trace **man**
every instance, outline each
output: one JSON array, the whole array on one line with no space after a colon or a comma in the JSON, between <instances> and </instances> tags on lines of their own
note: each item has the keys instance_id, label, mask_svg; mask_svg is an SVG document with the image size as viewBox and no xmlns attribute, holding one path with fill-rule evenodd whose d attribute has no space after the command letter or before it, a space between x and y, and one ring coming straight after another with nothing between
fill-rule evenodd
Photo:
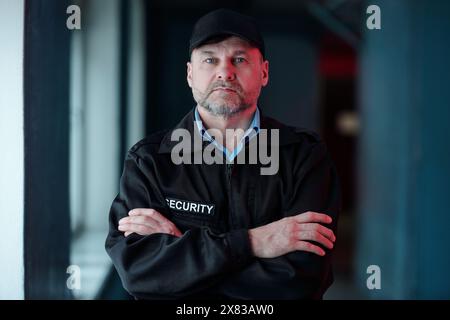
<instances>
[{"instance_id":1,"label":"man","mask_svg":"<svg viewBox=\"0 0 450 320\"><path fill-rule=\"evenodd\" d=\"M190 43L191 60L187 64L187 79L197 105L174 129L149 136L131 148L126 158L119 192L112 205L110 215L110 230L105 246L120 276L125 289L137 299L212 298L265 299L320 299L332 282L331 251L334 245L340 195L336 174L324 144L316 135L305 130L288 127L262 115L256 104L261 88L268 83L268 62L264 57L264 43L253 19L235 12L221 9L210 13L200 19L194 28ZM264 175L261 170L267 163L262 161L239 163L236 159L246 152L251 153L252 145L261 148L270 146L272 155L278 155L276 170ZM179 140L174 139L180 131L189 135L188 143L200 137L200 147L185 148L178 155L187 161L177 162L175 153ZM214 149L215 156L223 154L225 161L193 163L188 160L202 155L206 148ZM268 142L263 139L263 129L276 138ZM237 129L229 134L229 129Z\"/></svg>"}]
</instances>

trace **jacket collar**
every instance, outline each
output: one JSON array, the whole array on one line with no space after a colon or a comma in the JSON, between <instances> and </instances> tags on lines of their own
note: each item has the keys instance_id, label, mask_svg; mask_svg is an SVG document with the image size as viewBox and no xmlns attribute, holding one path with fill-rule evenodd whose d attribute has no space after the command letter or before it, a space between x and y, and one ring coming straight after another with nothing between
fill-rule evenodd
<instances>
[{"instance_id":1,"label":"jacket collar","mask_svg":"<svg viewBox=\"0 0 450 320\"><path fill-rule=\"evenodd\" d=\"M187 113L181 121L172 129L167 132L162 139L160 144L159 153L170 153L173 147L179 143L179 141L172 141L171 138L173 132L178 129L185 129L190 134L191 140L191 146L194 146L194 135L197 135L197 138L202 139L198 131L194 126L195 125L194 108L191 111ZM280 134L279 137L279 145L282 146L300 142L302 137L296 132L300 131L285 125L272 118L264 116L262 111L260 109L260 123L261 129L268 129L266 130L278 129ZM201 151L201 149L195 149L195 147L190 150L184 150L191 152ZM209 143L203 140L203 144L209 144Z\"/></svg>"}]
</instances>

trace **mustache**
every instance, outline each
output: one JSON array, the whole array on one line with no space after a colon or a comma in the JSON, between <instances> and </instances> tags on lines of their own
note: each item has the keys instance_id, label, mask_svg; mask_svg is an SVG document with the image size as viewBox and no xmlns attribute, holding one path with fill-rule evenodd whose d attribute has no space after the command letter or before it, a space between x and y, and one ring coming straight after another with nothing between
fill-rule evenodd
<instances>
[{"instance_id":1,"label":"mustache","mask_svg":"<svg viewBox=\"0 0 450 320\"><path fill-rule=\"evenodd\" d=\"M208 95L213 91L218 88L225 88L230 89L238 93L239 95L242 91L242 90L241 86L237 84L233 84L223 81L218 81L214 83L208 89Z\"/></svg>"}]
</instances>

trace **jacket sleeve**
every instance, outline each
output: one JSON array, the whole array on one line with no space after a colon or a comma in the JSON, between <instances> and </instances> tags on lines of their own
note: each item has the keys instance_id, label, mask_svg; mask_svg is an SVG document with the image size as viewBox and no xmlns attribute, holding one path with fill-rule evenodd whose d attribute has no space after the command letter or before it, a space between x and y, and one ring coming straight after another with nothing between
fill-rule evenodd
<instances>
[{"instance_id":1,"label":"jacket sleeve","mask_svg":"<svg viewBox=\"0 0 450 320\"><path fill-rule=\"evenodd\" d=\"M227 295L244 299L321 299L324 293L333 281L331 266L332 251L322 246L326 253L323 257L312 253L301 251L295 251L280 257L267 259L258 258L240 271L235 273L222 283L222 291ZM340 208L340 193L338 180L336 172L323 143L319 142L312 147L306 160L297 159L294 169L294 179L285 198L285 209L284 216L291 216L308 211L315 211L330 215L333 220L332 224L326 225L336 234L337 221Z\"/></svg>"},{"instance_id":2,"label":"jacket sleeve","mask_svg":"<svg viewBox=\"0 0 450 320\"><path fill-rule=\"evenodd\" d=\"M190 296L202 291L218 282L227 274L247 264L252 259L247 229L237 230L222 234L214 234L207 228L197 228L187 231L179 238L168 234L158 233L146 236L132 234L126 238L118 229L118 221L123 217L127 216L130 210L136 208L154 208L164 215L165 209L165 201L155 179L156 172L143 173L141 159L134 153L130 151L125 161L124 168L120 183L120 190L111 207L109 219L109 233L106 240L105 247L117 270L124 287L130 294L139 299L178 298Z\"/></svg>"}]
</instances>

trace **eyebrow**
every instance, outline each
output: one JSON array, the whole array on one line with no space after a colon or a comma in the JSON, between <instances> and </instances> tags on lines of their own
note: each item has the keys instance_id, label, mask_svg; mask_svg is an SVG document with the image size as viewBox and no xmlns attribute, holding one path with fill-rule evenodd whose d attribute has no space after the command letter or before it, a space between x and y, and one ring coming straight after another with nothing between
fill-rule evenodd
<instances>
[{"instance_id":1,"label":"eyebrow","mask_svg":"<svg viewBox=\"0 0 450 320\"><path fill-rule=\"evenodd\" d=\"M202 50L200 53L203 55L212 55L215 53L212 51L206 50Z\"/></svg>"},{"instance_id":2,"label":"eyebrow","mask_svg":"<svg viewBox=\"0 0 450 320\"><path fill-rule=\"evenodd\" d=\"M215 51L207 50L202 50L200 53L203 55L214 55L216 52ZM237 50L233 52L233 55L246 55L248 54L247 51L243 50Z\"/></svg>"}]
</instances>

